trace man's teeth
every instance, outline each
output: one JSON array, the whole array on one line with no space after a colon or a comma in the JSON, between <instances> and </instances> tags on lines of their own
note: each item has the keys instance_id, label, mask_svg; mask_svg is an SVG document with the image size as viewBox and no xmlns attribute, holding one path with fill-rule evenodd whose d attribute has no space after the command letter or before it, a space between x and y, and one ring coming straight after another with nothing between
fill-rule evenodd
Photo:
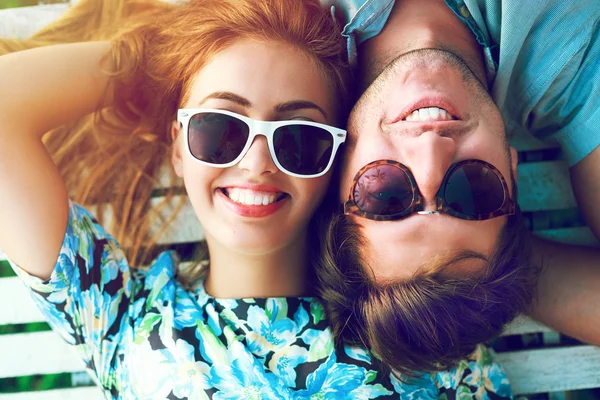
<instances>
[{"instance_id":1,"label":"man's teeth","mask_svg":"<svg viewBox=\"0 0 600 400\"><path fill-rule=\"evenodd\" d=\"M271 192L263 192L255 191L247 189L233 188L228 188L224 190L225 194L233 201L240 204L251 205L266 205L274 203L277 199L277 193Z\"/></svg>"},{"instance_id":2,"label":"man's teeth","mask_svg":"<svg viewBox=\"0 0 600 400\"><path fill-rule=\"evenodd\" d=\"M453 120L452 115L445 110L441 108L435 107L429 107L427 108L421 108L414 111L405 118L405 121L419 122L420 121L440 121Z\"/></svg>"}]
</instances>

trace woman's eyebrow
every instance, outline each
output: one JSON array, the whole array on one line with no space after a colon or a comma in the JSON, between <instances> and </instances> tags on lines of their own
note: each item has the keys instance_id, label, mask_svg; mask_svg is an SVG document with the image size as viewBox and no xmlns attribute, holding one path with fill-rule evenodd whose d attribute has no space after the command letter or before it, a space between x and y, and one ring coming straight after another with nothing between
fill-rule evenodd
<instances>
[{"instance_id":1,"label":"woman's eyebrow","mask_svg":"<svg viewBox=\"0 0 600 400\"><path fill-rule=\"evenodd\" d=\"M241 105L243 107L248 108L252 106L252 103L247 99L234 93L230 92L213 92L201 100L197 105L201 105L210 99L217 99L230 101L237 104Z\"/></svg>"},{"instance_id":2,"label":"woman's eyebrow","mask_svg":"<svg viewBox=\"0 0 600 400\"><path fill-rule=\"evenodd\" d=\"M282 103L275 106L275 111L278 113L289 112L304 109L314 109L318 111L327 119L328 117L327 113L319 106L313 102L302 100L294 100L288 102ZM253 105L251 101L241 96L231 92L213 92L201 100L197 105L201 105L210 99L219 99L233 102L245 108L249 108Z\"/></svg>"},{"instance_id":3,"label":"woman's eyebrow","mask_svg":"<svg viewBox=\"0 0 600 400\"><path fill-rule=\"evenodd\" d=\"M294 111L304 109L314 109L320 112L326 120L328 118L327 114L321 107L314 103L309 101L295 100L297 101L291 101L284 103L279 104L275 107L275 111L279 113L286 112Z\"/></svg>"}]
</instances>

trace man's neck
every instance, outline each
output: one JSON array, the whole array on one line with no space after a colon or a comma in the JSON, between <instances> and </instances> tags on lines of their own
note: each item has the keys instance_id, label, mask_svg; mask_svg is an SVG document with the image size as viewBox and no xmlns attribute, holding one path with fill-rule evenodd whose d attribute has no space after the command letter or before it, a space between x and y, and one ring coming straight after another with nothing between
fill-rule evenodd
<instances>
[{"instance_id":1,"label":"man's neck","mask_svg":"<svg viewBox=\"0 0 600 400\"><path fill-rule=\"evenodd\" d=\"M472 32L446 4L443 0L396 0L393 10L382 32L374 38L366 41L359 49L359 63L366 88L383 70L390 62L401 55L415 50L429 48L449 51L462 58L484 85L486 81L483 56L481 48Z\"/></svg>"},{"instance_id":2,"label":"man's neck","mask_svg":"<svg viewBox=\"0 0 600 400\"><path fill-rule=\"evenodd\" d=\"M235 252L223 247L215 241L207 237L210 253L210 265L205 284L206 291L213 297L222 298L296 297L309 295L306 281L308 272L306 242L305 238L296 241L291 245L267 254L252 255Z\"/></svg>"}]
</instances>

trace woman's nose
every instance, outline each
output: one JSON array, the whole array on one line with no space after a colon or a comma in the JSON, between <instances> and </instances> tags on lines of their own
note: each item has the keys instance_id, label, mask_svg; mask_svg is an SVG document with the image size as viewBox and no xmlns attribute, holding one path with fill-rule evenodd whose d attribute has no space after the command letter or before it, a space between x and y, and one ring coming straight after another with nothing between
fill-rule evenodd
<instances>
[{"instance_id":1,"label":"woman's nose","mask_svg":"<svg viewBox=\"0 0 600 400\"><path fill-rule=\"evenodd\" d=\"M256 137L251 145L251 146L238 165L238 167L249 172L252 176L259 176L265 174L277 172L277 167L272 158L269 149L266 137L261 135Z\"/></svg>"}]
</instances>

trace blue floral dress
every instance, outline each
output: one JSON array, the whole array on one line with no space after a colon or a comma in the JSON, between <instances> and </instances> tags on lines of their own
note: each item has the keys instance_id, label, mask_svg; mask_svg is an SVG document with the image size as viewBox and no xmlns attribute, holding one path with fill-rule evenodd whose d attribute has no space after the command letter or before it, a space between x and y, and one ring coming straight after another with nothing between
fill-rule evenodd
<instances>
[{"instance_id":1,"label":"blue floral dress","mask_svg":"<svg viewBox=\"0 0 600 400\"><path fill-rule=\"evenodd\" d=\"M512 397L507 377L486 348L481 346L470 360L463 360L454 370L438 373L424 374L406 381L397 379L364 349L352 347L335 347L322 304L315 298L216 299L207 294L201 281L186 290L175 277L177 258L173 252L162 253L148 269L131 269L118 245L83 207L71 203L67 230L57 263L50 279L45 282L28 274L13 264L14 269L31 290L34 300L46 316L52 328L74 347L108 399L436 399L495 399Z\"/></svg>"}]
</instances>

